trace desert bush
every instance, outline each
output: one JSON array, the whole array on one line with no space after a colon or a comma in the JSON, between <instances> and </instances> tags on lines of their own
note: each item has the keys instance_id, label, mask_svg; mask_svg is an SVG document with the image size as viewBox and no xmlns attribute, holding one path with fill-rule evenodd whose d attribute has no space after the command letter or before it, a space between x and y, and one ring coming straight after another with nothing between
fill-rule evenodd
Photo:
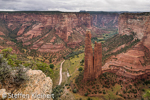
<instances>
[{"instance_id":1,"label":"desert bush","mask_svg":"<svg viewBox=\"0 0 150 100\"><path fill-rule=\"evenodd\" d=\"M82 71L84 69L81 67L77 70Z\"/></svg>"},{"instance_id":2,"label":"desert bush","mask_svg":"<svg viewBox=\"0 0 150 100\"><path fill-rule=\"evenodd\" d=\"M77 89L73 89L73 93L77 93Z\"/></svg>"},{"instance_id":3,"label":"desert bush","mask_svg":"<svg viewBox=\"0 0 150 100\"><path fill-rule=\"evenodd\" d=\"M51 64L48 66L52 69L55 67L53 66L55 65Z\"/></svg>"},{"instance_id":4,"label":"desert bush","mask_svg":"<svg viewBox=\"0 0 150 100\"><path fill-rule=\"evenodd\" d=\"M88 92L87 92L83 95L88 96Z\"/></svg>"},{"instance_id":5,"label":"desert bush","mask_svg":"<svg viewBox=\"0 0 150 100\"><path fill-rule=\"evenodd\" d=\"M54 100L59 100L57 99L61 96L61 92L63 92L63 91L62 87L63 88L61 85L57 85L54 89L53 87L53 91L52 94L54 94Z\"/></svg>"},{"instance_id":6,"label":"desert bush","mask_svg":"<svg viewBox=\"0 0 150 100\"><path fill-rule=\"evenodd\" d=\"M6 58L5 59L1 53L0 56L0 82L4 85L6 85L5 81L6 82L6 81L10 83L6 83L9 84L12 84L16 86L19 86L28 79L27 75L25 74L28 69L21 65L18 66L20 67L11 67L10 64L9 66L7 62L8 62ZM8 54L7 55L8 57Z\"/></svg>"},{"instance_id":7,"label":"desert bush","mask_svg":"<svg viewBox=\"0 0 150 100\"><path fill-rule=\"evenodd\" d=\"M103 90L103 94L106 94L105 90L104 92Z\"/></svg>"}]
</instances>

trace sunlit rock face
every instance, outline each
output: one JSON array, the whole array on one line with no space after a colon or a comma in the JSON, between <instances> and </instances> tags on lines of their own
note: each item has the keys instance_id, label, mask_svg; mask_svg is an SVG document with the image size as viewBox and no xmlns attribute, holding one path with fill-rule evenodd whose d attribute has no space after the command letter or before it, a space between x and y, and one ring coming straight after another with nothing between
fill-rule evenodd
<instances>
[{"instance_id":1,"label":"sunlit rock face","mask_svg":"<svg viewBox=\"0 0 150 100\"><path fill-rule=\"evenodd\" d=\"M46 75L40 70L31 70L31 69L27 71L27 76L29 77L29 81L26 82L28 83L22 84L20 88L16 90L14 90L13 94L16 94L20 93L24 94L28 94L30 95L25 98L26 99L21 99L24 100L28 100L26 98L29 100L49 100L51 99L52 87L53 84L51 79L50 77L46 77ZM40 95L38 98L37 95ZM18 99L16 100L20 100L20 99ZM41 94L46 94L44 95Z\"/></svg>"}]
</instances>

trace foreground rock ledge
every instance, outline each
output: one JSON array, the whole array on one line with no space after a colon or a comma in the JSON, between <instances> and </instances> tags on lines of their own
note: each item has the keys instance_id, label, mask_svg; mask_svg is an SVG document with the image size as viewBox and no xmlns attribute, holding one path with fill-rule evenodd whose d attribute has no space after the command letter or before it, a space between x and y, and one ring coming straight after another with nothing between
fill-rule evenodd
<instances>
[{"instance_id":1,"label":"foreground rock ledge","mask_svg":"<svg viewBox=\"0 0 150 100\"><path fill-rule=\"evenodd\" d=\"M48 97L47 99L47 96L51 96L52 90L52 85L53 85L52 81L50 77L46 77L46 75L40 70L31 70L31 69L27 71L27 76L29 76L29 81L28 81L24 84L21 85L19 89L13 90L15 91L11 94L23 94L20 96L16 98L11 98L11 100L52 100L52 99ZM26 95L24 99L22 95L23 95L24 94ZM36 96L39 95L39 97ZM35 98L36 97L38 98Z\"/></svg>"}]
</instances>

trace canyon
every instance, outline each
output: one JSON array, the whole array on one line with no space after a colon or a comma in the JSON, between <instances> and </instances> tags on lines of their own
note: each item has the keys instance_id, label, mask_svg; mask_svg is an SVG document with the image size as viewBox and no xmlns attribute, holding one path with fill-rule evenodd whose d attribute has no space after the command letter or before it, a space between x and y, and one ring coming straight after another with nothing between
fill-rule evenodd
<instances>
[{"instance_id":1,"label":"canyon","mask_svg":"<svg viewBox=\"0 0 150 100\"><path fill-rule=\"evenodd\" d=\"M53 62L59 61L73 50L85 44L85 48L84 71L84 75L83 80L86 81L98 79L100 75L104 74L106 72L115 73L117 76L130 78L133 79L140 79L147 78L150 74L150 23L150 13L124 13L120 14L116 13L93 13L89 12L83 13L44 12L0 12L0 51L4 48L9 46L13 48L13 52L17 54L23 54L19 48L19 46L29 52L33 53L38 52L39 55L43 53L42 60L45 56L49 57L53 56L52 61ZM29 70L27 73L31 80L29 83L21 85L24 87L14 91L14 93L24 92L25 93L34 93L38 92L39 94L48 92L49 94L52 93L52 80L48 77L40 70ZM133 36L133 40L115 47L110 50L109 47L103 47L107 41L107 40L102 43L95 42L94 49L92 46L91 38L96 37L101 38L103 34L108 33L113 29L118 29L118 33L120 33L115 36ZM103 60L102 54L108 50L107 54L112 55ZM124 52L115 53L122 49L126 49ZM113 46L116 42L109 43ZM74 72L78 72L77 67ZM4 91L6 90L0 90L0 93ZM125 48L130 45L131 47ZM74 58L70 57L69 60ZM114 55L110 54L114 53ZM74 64L75 62L70 64ZM77 66L81 64L79 63ZM134 43L133 45L130 44Z\"/></svg>"},{"instance_id":2,"label":"canyon","mask_svg":"<svg viewBox=\"0 0 150 100\"><path fill-rule=\"evenodd\" d=\"M119 21L118 26L119 34L122 35L134 35L134 39L132 42L137 39L141 40L134 46L133 46L125 52L123 53L121 53L115 56L111 56L109 60L107 60L107 61L102 68L103 72L103 73L108 71L109 72L115 73L116 75L128 77L134 79L140 79L145 78L150 75L150 40L149 34L150 32L150 24L149 26L150 20L149 22L150 14L148 13L141 13L137 14L131 13L124 13L119 16L118 23ZM122 49L124 46L125 45L122 45Z\"/></svg>"},{"instance_id":3,"label":"canyon","mask_svg":"<svg viewBox=\"0 0 150 100\"><path fill-rule=\"evenodd\" d=\"M84 41L85 35L87 29L91 30L92 36L93 37L101 37L103 33L104 34L109 32L108 28L113 28L117 29L118 23L117 25L118 21L119 14L117 13L74 13L54 12L0 12L0 42L2 47L0 48L6 48L4 47L10 46L18 52L15 53L20 53L17 47L19 43L29 52L35 51L39 54L45 54L45 52L47 56L51 56L52 62L56 62L60 59L65 55L69 53L74 49L82 45L84 45ZM24 50L19 50L22 51Z\"/></svg>"},{"instance_id":4,"label":"canyon","mask_svg":"<svg viewBox=\"0 0 150 100\"><path fill-rule=\"evenodd\" d=\"M122 45L117 48L115 48L111 51L110 52L114 53L122 49L136 41L139 40L135 45L131 46L132 47L126 50L128 51L111 56L106 60L104 65L102 66L102 48L100 43L99 45L96 41L95 43L94 52L94 58L93 55L93 50L91 44L91 35L90 31L87 31L85 39L85 59L84 72L84 76L83 80L85 81L89 80L93 80L103 73L108 72L114 73L119 76L123 76L134 79L138 79L147 78L150 74L150 40L149 34L150 32L150 27L149 23L150 14L148 13L142 13L138 14L130 13L126 13L124 14L120 14L119 18L118 19L119 24L118 22L119 35L124 35L133 36L133 40L127 43ZM95 75L96 73L96 77Z\"/></svg>"}]
</instances>

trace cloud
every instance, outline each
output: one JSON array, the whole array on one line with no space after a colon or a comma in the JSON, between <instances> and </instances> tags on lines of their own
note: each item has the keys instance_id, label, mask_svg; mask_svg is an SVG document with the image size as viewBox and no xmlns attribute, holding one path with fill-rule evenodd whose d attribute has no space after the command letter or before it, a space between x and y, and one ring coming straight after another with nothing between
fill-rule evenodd
<instances>
[{"instance_id":1,"label":"cloud","mask_svg":"<svg viewBox=\"0 0 150 100\"><path fill-rule=\"evenodd\" d=\"M0 0L0 10L4 10L3 9L8 10L12 10L27 11L34 11L32 10L39 11L55 10L66 11L78 11L82 10L93 11L150 11L150 1L148 0L54 0L56 1L52 0Z\"/></svg>"}]
</instances>

